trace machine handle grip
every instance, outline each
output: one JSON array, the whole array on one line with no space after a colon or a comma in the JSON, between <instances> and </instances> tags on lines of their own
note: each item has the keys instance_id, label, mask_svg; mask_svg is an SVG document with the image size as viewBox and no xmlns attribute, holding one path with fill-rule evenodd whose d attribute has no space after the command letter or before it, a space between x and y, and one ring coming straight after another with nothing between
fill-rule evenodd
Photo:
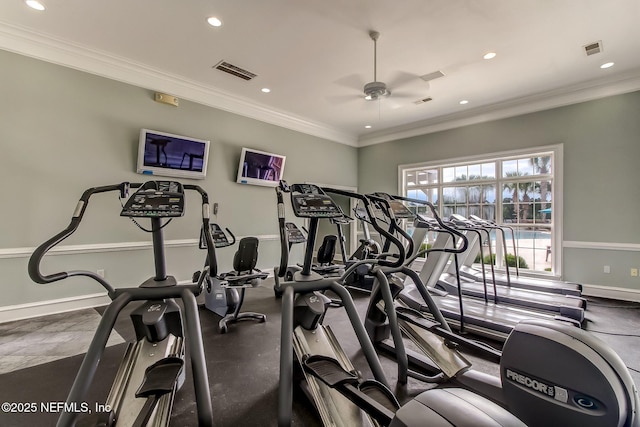
<instances>
[{"instance_id":1,"label":"machine handle grip","mask_svg":"<svg viewBox=\"0 0 640 427\"><path fill-rule=\"evenodd\" d=\"M289 250L289 246L288 237L286 232L285 219L285 208L283 194L280 188L276 187L277 206L278 214L278 222L281 246L281 252L280 263L278 272L278 276L282 278L286 275L286 271L288 266Z\"/></svg>"},{"instance_id":2,"label":"machine handle grip","mask_svg":"<svg viewBox=\"0 0 640 427\"><path fill-rule=\"evenodd\" d=\"M43 257L54 247L74 233L79 226L88 205L89 199L95 194L112 191L118 191L122 193L127 186L135 186L135 184L121 183L121 184L97 187L90 188L84 191L76 206L69 225L63 230L37 247L32 254L28 263L28 274L33 281L39 284L46 284L65 279L71 274L68 272L60 272L49 274L43 274L40 268ZM113 289L107 282L100 282L110 294Z\"/></svg>"},{"instance_id":3,"label":"machine handle grip","mask_svg":"<svg viewBox=\"0 0 640 427\"><path fill-rule=\"evenodd\" d=\"M401 241L388 231L381 227L370 208L370 203L368 198L365 207L371 220L371 223L376 231L395 246L397 247L399 252L397 260L393 262L385 260L379 260L380 265L394 268L399 267L404 263L406 256L405 248ZM372 195L365 196L380 203L384 206L386 213L389 217L391 223L395 225L395 220L388 201L382 198Z\"/></svg>"}]
</instances>

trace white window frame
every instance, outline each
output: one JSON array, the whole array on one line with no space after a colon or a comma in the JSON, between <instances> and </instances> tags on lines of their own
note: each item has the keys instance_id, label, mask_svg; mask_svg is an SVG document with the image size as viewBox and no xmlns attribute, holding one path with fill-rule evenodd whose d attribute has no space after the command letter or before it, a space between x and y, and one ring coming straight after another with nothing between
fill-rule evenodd
<instances>
[{"instance_id":1,"label":"white window frame","mask_svg":"<svg viewBox=\"0 0 640 427\"><path fill-rule=\"evenodd\" d=\"M551 214L552 234L551 251L553 270L551 274L539 271L520 269L520 273L524 275L547 277L551 276L559 278L562 276L563 218L563 144L553 144L555 145L540 146L521 149L497 152L479 155L445 159L434 161L398 165L398 194L406 195L405 171L412 169L426 168L439 168L452 166L460 164L477 163L496 161L496 177L495 181L497 185L504 180L501 176L502 172L502 166L500 161L515 157L522 157L533 156L545 152L553 154L552 168L552 198L553 208ZM502 211L502 189L496 186L496 214ZM442 187L452 183L443 183L440 175L438 185L439 200L442 200ZM442 214L443 204L438 204L439 213Z\"/></svg>"}]
</instances>

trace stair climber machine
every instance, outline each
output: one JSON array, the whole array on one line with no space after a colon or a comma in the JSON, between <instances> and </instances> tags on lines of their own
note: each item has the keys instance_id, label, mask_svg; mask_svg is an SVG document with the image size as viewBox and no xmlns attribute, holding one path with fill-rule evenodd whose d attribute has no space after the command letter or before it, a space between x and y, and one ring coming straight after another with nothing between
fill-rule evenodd
<instances>
[{"instance_id":1,"label":"stair climber machine","mask_svg":"<svg viewBox=\"0 0 640 427\"><path fill-rule=\"evenodd\" d=\"M376 347L393 356L398 363L398 381L405 384L408 376L426 382L449 387L459 387L476 393L507 409L529 426L639 426L640 422L637 412L640 404L636 387L623 361L607 344L587 332L563 322L536 320L524 320L517 324L507 339L501 352L481 343L453 333L428 292L421 292L425 297L426 304L433 312L429 318L418 311L393 302L393 297L402 292L402 281L393 280L394 269L380 268L365 318L365 327ZM496 377L476 371L458 349L471 350L485 358L500 364L500 376ZM402 334L410 339L417 351L406 350ZM447 252L464 251L464 246ZM385 231L376 227L381 234Z\"/></svg>"},{"instance_id":2,"label":"stair climber machine","mask_svg":"<svg viewBox=\"0 0 640 427\"><path fill-rule=\"evenodd\" d=\"M283 282L278 423L280 427L291 426L292 414L294 370L302 375L303 385L325 426L376 426L409 427L429 425L438 426L525 426L522 422L498 405L467 390L457 388L429 390L401 405L388 387L380 361L360 319L350 294L339 282L351 273L348 269L341 278L326 278L312 270L313 242L316 236L319 219L341 216L340 209L321 188L308 184L295 184L290 187L282 180L276 191L278 202L278 216L282 255L279 270L282 279L287 270L289 248L285 223L284 193L289 192L294 213L298 217L311 219L303 269L295 273L292 281ZM331 289L340 298L375 380L365 380L354 368L328 325L322 324L330 301L320 291ZM402 260L404 248L399 244L400 256L392 262L383 259L363 260L353 265L352 270L363 264L393 266Z\"/></svg>"},{"instance_id":3,"label":"stair climber machine","mask_svg":"<svg viewBox=\"0 0 640 427\"><path fill-rule=\"evenodd\" d=\"M184 190L194 190L200 194L202 201L202 226L209 230L209 203L207 193L199 186L182 184L172 181L151 181L144 183L128 183L90 188L81 196L69 225L37 248L31 256L28 266L29 275L36 283L48 284L76 276L90 277L104 287L112 301L106 309L68 395L65 408L71 408L76 404L85 400L118 314L130 302L143 301L130 315L138 341L129 344L106 401L107 411L94 413L80 420L78 425L115 426L165 426L169 425L174 396L185 382L185 347L188 347L197 406L198 426L213 426L211 399L196 299L201 291L206 274L202 275L198 283L179 286L175 278L166 274L164 250L163 229L172 219L183 216L185 207ZM119 215L131 218L140 228L152 234L155 275L136 288L115 288L102 277L91 271L74 270L44 275L40 268L42 258L55 246L70 236L78 229L92 196L100 193L118 192L121 201L127 198L130 189L138 189L126 201ZM56 426L74 426L78 413L63 410ZM215 252L210 233L205 233L208 244L208 264L215 266ZM146 229L137 222L142 219L150 219L151 229ZM182 299L184 309L173 300Z\"/></svg>"},{"instance_id":4,"label":"stair climber machine","mask_svg":"<svg viewBox=\"0 0 640 427\"><path fill-rule=\"evenodd\" d=\"M240 312L245 296L246 289L259 286L269 275L255 268L258 256L258 239L254 237L245 237L239 241L238 249L233 258L233 271L212 276L207 274L205 281L205 307L223 318L219 322L219 332L225 334L228 330L229 324L244 320L255 320L259 322L266 322L266 315L254 312ZM227 232L232 240L228 239L227 235L218 224L211 223L210 228L216 250L217 249L234 245L236 240L232 232L227 228ZM207 249L206 233L201 230L199 249ZM193 281L197 282L202 272L195 272Z\"/></svg>"}]
</instances>

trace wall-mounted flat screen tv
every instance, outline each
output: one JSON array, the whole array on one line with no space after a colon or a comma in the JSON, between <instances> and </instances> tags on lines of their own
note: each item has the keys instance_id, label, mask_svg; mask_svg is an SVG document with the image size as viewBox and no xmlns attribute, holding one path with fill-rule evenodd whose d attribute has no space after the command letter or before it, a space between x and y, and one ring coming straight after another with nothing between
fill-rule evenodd
<instances>
[{"instance_id":1,"label":"wall-mounted flat screen tv","mask_svg":"<svg viewBox=\"0 0 640 427\"><path fill-rule=\"evenodd\" d=\"M286 157L281 155L255 150L243 147L240 159L237 177L237 182L241 184L248 184L275 187L282 178Z\"/></svg>"},{"instance_id":2,"label":"wall-mounted flat screen tv","mask_svg":"<svg viewBox=\"0 0 640 427\"><path fill-rule=\"evenodd\" d=\"M209 151L210 141L146 129L142 129L140 133L138 153L137 172L142 174L199 179L204 179L206 175Z\"/></svg>"}]
</instances>

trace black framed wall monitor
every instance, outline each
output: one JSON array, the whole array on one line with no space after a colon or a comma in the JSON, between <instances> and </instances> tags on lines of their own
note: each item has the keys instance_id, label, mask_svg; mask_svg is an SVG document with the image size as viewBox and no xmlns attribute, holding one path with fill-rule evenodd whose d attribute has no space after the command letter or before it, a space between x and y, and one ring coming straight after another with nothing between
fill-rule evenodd
<instances>
[{"instance_id":1,"label":"black framed wall monitor","mask_svg":"<svg viewBox=\"0 0 640 427\"><path fill-rule=\"evenodd\" d=\"M241 184L248 184L275 187L282 178L285 164L286 156L255 150L247 148L243 148L240 158L237 177L237 182Z\"/></svg>"},{"instance_id":2,"label":"black framed wall monitor","mask_svg":"<svg viewBox=\"0 0 640 427\"><path fill-rule=\"evenodd\" d=\"M205 179L208 161L210 141L146 129L142 129L140 133L137 166L137 173L148 175L153 175L177 177L196 179Z\"/></svg>"}]
</instances>

